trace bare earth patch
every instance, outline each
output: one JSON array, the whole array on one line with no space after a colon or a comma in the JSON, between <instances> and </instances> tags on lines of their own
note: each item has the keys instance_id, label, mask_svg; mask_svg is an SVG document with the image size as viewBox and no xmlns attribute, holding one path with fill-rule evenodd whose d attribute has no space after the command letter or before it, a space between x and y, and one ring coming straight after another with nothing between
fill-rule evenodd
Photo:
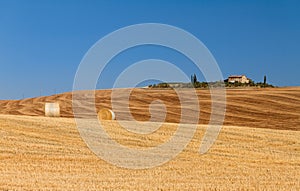
<instances>
[{"instance_id":1,"label":"bare earth patch","mask_svg":"<svg viewBox=\"0 0 300 191\"><path fill-rule=\"evenodd\" d=\"M287 88L269 88L227 89L226 112L224 124L231 126L238 126L290 130L300 130L300 87L291 87ZM128 116L122 108L130 108L130 111L136 120L146 121L150 119L149 104L154 101L159 99L165 104L167 111L166 118L166 122L177 123L180 121L181 105L175 91L168 89L134 89L131 93L129 104L125 95L132 89L116 89L116 94L118 97L114 100L115 104L119 106L119 110L114 110L117 120L129 120ZM58 102L61 107L61 116L70 118L73 117L72 104L72 93L65 93L57 95L19 100L0 101L0 114L39 116L44 116L44 104L47 102ZM197 93L199 99L200 115L199 124L208 124L210 118L211 108L211 98L209 90L199 89ZM95 96L96 106L97 112L102 108L111 108L111 94L112 90L98 90ZM189 104L189 97L187 93L186 99ZM191 91L188 89L182 91ZM183 115L189 115L187 112Z\"/></svg>"}]
</instances>

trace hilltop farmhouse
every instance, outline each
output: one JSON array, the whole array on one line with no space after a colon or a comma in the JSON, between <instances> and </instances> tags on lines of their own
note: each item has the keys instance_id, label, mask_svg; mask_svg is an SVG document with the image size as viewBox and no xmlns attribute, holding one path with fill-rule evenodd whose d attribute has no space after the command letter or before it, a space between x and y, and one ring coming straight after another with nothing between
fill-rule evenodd
<instances>
[{"instance_id":1,"label":"hilltop farmhouse","mask_svg":"<svg viewBox=\"0 0 300 191\"><path fill-rule=\"evenodd\" d=\"M235 82L240 83L247 83L247 84L251 81L244 75L232 75L228 77L228 82L231 83L237 83Z\"/></svg>"},{"instance_id":2,"label":"hilltop farmhouse","mask_svg":"<svg viewBox=\"0 0 300 191\"><path fill-rule=\"evenodd\" d=\"M196 75L192 75L191 82L166 82L155 84L151 84L144 88L206 88L227 87L231 88L238 87L256 87L260 88L260 87L264 88L268 87L270 88L275 86L272 85L267 83L266 80L266 76L264 76L264 82L258 82L256 83L245 75L232 75L223 81L207 82L203 81L203 82L196 81L193 77Z\"/></svg>"}]
</instances>

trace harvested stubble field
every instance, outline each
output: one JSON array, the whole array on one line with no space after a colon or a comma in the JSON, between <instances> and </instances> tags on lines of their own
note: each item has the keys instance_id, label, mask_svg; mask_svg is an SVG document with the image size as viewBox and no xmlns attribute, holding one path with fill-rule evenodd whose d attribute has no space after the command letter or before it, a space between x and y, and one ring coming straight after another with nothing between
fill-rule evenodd
<instances>
[{"instance_id":1,"label":"harvested stubble field","mask_svg":"<svg viewBox=\"0 0 300 191\"><path fill-rule=\"evenodd\" d=\"M75 122L72 116L70 93L16 101L0 101L0 164L0 190L94 190L240 190L300 190L300 88L276 88L274 89L233 89L227 90L227 109L225 119L225 124L217 140L208 153L199 156L199 149L204 132L210 116L210 95L208 90L197 90L201 108L199 126L193 138L184 151L175 158L167 163L155 168L144 170L130 170L114 166L99 158L90 151L79 135ZM180 117L180 106L175 93L171 90L151 90L137 89L132 92L129 105L133 116L140 121L149 119L148 105L154 100L159 99L163 100L167 108L167 114L166 123L157 131L150 135L140 135L131 133L121 128L116 121L104 121L104 127L111 137L121 144L138 149L145 147L152 147L168 140L177 127L178 118ZM63 118L49 118L43 117L43 103L56 100L60 103ZM110 90L97 91L96 97L97 109L110 106ZM115 111L118 120L126 120L127 116L121 111ZM118 90L120 105L126 106L122 97L126 90Z\"/></svg>"}]
</instances>

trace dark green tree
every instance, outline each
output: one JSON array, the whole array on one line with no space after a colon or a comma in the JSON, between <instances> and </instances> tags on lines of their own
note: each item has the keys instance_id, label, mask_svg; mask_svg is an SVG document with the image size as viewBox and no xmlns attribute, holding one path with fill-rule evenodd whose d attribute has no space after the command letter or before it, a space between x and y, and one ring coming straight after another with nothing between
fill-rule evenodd
<instances>
[{"instance_id":1,"label":"dark green tree","mask_svg":"<svg viewBox=\"0 0 300 191\"><path fill-rule=\"evenodd\" d=\"M267 83L267 78L265 74L264 79L263 86L266 87Z\"/></svg>"},{"instance_id":2,"label":"dark green tree","mask_svg":"<svg viewBox=\"0 0 300 191\"><path fill-rule=\"evenodd\" d=\"M198 83L197 82L197 78L195 73L194 75L194 84Z\"/></svg>"},{"instance_id":3,"label":"dark green tree","mask_svg":"<svg viewBox=\"0 0 300 191\"><path fill-rule=\"evenodd\" d=\"M196 86L194 85L196 85L198 81L197 80L196 74L192 75L191 76L191 82L194 87Z\"/></svg>"}]
</instances>

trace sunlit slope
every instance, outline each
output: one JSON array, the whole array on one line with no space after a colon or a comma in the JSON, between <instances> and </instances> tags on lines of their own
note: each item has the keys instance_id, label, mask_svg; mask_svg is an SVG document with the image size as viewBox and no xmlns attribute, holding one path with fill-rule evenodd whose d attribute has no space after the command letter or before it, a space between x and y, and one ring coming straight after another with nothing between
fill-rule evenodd
<instances>
[{"instance_id":1,"label":"sunlit slope","mask_svg":"<svg viewBox=\"0 0 300 191\"><path fill-rule=\"evenodd\" d=\"M40 189L63 190L120 190L124 189L129 190L226 190L299 190L300 174L300 131L263 129L259 128L245 128L233 126L225 126L222 130L218 139L208 153L199 156L199 149L206 126L200 125L192 140L184 151L171 161L161 166L145 170L130 170L114 166L100 159L91 152L79 135L73 119L69 118L52 118L5 115L0 115L0 190L36 190ZM165 123L160 130L148 136L129 133L123 129L115 122L105 122L104 127L111 137L121 144L137 149L144 147L152 147L168 140L176 129L177 124Z\"/></svg>"},{"instance_id":2,"label":"sunlit slope","mask_svg":"<svg viewBox=\"0 0 300 191\"><path fill-rule=\"evenodd\" d=\"M249 89L227 89L227 103L225 121L225 125L278 129L283 129L300 130L300 87L293 88ZM166 89L135 89L131 92L130 101L126 98L126 94L130 89L118 89L114 90L117 96L113 103L122 108L130 108L131 113L135 119L144 121L150 119L149 106L154 100L162 100L166 106L167 111L166 122L172 122L179 123L181 115L181 105L175 91ZM72 93L66 93L45 97L41 97L15 101L0 101L0 114L26 115L35 116L44 116L44 103L56 101L60 103L61 107L61 113L63 117L73 117L72 106ZM197 90L201 111L199 117L200 117L199 124L206 124L209 122L211 110L211 98L209 90ZM100 90L96 92L96 111L103 107L111 108L111 90ZM124 120L129 120L130 116L122 109L114 110L116 114L117 119ZM190 114L187 112L183 114L184 118Z\"/></svg>"}]
</instances>

